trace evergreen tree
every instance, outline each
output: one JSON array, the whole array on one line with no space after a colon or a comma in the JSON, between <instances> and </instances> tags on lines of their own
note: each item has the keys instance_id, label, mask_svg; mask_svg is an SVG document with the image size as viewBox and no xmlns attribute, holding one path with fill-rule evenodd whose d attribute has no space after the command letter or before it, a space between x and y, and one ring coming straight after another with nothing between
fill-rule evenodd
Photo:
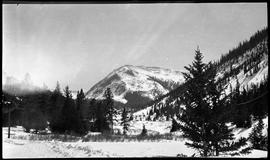
<instances>
[{"instance_id":1,"label":"evergreen tree","mask_svg":"<svg viewBox=\"0 0 270 160\"><path fill-rule=\"evenodd\" d=\"M56 93L61 94L61 90L59 81L57 81L56 87L54 91Z\"/></svg>"},{"instance_id":2,"label":"evergreen tree","mask_svg":"<svg viewBox=\"0 0 270 160\"><path fill-rule=\"evenodd\" d=\"M155 80L153 83L152 95L154 96L154 101L155 101L162 96L162 94L159 90L156 82Z\"/></svg>"},{"instance_id":3,"label":"evergreen tree","mask_svg":"<svg viewBox=\"0 0 270 160\"><path fill-rule=\"evenodd\" d=\"M79 122L77 128L77 132L82 134L86 133L86 126L83 115L81 114L83 114L82 111L84 110L82 110L85 103L85 96L83 90L81 89L79 93L79 91L77 92L76 107L78 116L78 120Z\"/></svg>"},{"instance_id":4,"label":"evergreen tree","mask_svg":"<svg viewBox=\"0 0 270 160\"><path fill-rule=\"evenodd\" d=\"M262 149L262 144L264 140L264 135L263 137L262 131L264 127L263 120L261 119L259 119L258 124L255 125L252 129L252 131L249 136L249 139L252 144L252 148L257 149Z\"/></svg>"},{"instance_id":5,"label":"evergreen tree","mask_svg":"<svg viewBox=\"0 0 270 160\"><path fill-rule=\"evenodd\" d=\"M121 121L121 125L123 125L123 133L125 136L128 130L129 124L130 119L128 117L128 113L124 107L122 114Z\"/></svg>"},{"instance_id":6,"label":"evergreen tree","mask_svg":"<svg viewBox=\"0 0 270 160\"><path fill-rule=\"evenodd\" d=\"M94 125L95 132L96 131L101 132L109 128L108 124L105 118L105 109L104 109L105 107L103 106L101 101L98 101L97 104L96 108L95 112L96 111L95 115L96 119Z\"/></svg>"},{"instance_id":7,"label":"evergreen tree","mask_svg":"<svg viewBox=\"0 0 270 160\"><path fill-rule=\"evenodd\" d=\"M211 63L207 65L201 61L203 57L199 49L197 49L194 62L192 64L185 68L189 72L183 73L186 83L186 91L183 96L183 101L185 108L182 112L180 128L183 132L183 136L191 140L191 143L185 143L190 147L198 149L202 156L206 157L213 154L213 149L217 156L221 152L235 150L245 144L245 140L243 138L241 142L229 143L229 139L230 140L234 139L230 129L225 125L226 119L226 112L225 99L221 99L221 91L216 88L218 88L215 79L216 72L215 68Z\"/></svg>"},{"instance_id":8,"label":"evergreen tree","mask_svg":"<svg viewBox=\"0 0 270 160\"><path fill-rule=\"evenodd\" d=\"M170 131L170 132L174 132L180 129L180 127L176 120L173 118L172 121L172 127Z\"/></svg>"},{"instance_id":9,"label":"evergreen tree","mask_svg":"<svg viewBox=\"0 0 270 160\"><path fill-rule=\"evenodd\" d=\"M53 92L50 98L50 102L49 115L49 125L52 132L56 132L54 131L60 132L64 132L62 122L63 124L63 117L61 112L63 104L64 97L63 96L60 89L60 85L58 81L57 82L56 87Z\"/></svg>"},{"instance_id":10,"label":"evergreen tree","mask_svg":"<svg viewBox=\"0 0 270 160\"><path fill-rule=\"evenodd\" d=\"M268 132L263 138L262 142L261 143L261 149L267 151L268 151ZM265 129L268 131L268 128Z\"/></svg>"},{"instance_id":11,"label":"evergreen tree","mask_svg":"<svg viewBox=\"0 0 270 160\"><path fill-rule=\"evenodd\" d=\"M89 103L88 110L87 115L88 115L87 119L91 121L95 119L96 117L97 102L95 98L91 100L90 101L90 105Z\"/></svg>"},{"instance_id":12,"label":"evergreen tree","mask_svg":"<svg viewBox=\"0 0 270 160\"><path fill-rule=\"evenodd\" d=\"M133 118L133 114L131 113L129 120L130 121L131 121L135 118Z\"/></svg>"},{"instance_id":13,"label":"evergreen tree","mask_svg":"<svg viewBox=\"0 0 270 160\"><path fill-rule=\"evenodd\" d=\"M77 99L76 100L77 110L80 110L84 100L85 96L82 88L81 90L77 92Z\"/></svg>"},{"instance_id":14,"label":"evergreen tree","mask_svg":"<svg viewBox=\"0 0 270 160\"><path fill-rule=\"evenodd\" d=\"M141 134L139 135L144 136L148 135L147 134L147 129L146 129L144 124L143 123L143 128Z\"/></svg>"},{"instance_id":15,"label":"evergreen tree","mask_svg":"<svg viewBox=\"0 0 270 160\"><path fill-rule=\"evenodd\" d=\"M199 151L203 151L203 156L207 156L210 148L209 143L209 138L206 132L208 125L206 119L210 115L207 111L208 106L204 99L206 96L206 91L205 86L206 88L207 81L204 74L205 65L202 61L202 54L199 50L195 50L196 54L195 55L195 61L188 67L185 66L185 68L190 73L183 73L186 83L187 90L184 94L183 98L183 102L186 108L183 112L181 119L180 120L184 123L180 127L183 132L184 137L190 139L193 143L185 143L190 147L192 147L199 150Z\"/></svg>"},{"instance_id":16,"label":"evergreen tree","mask_svg":"<svg viewBox=\"0 0 270 160\"><path fill-rule=\"evenodd\" d=\"M239 128L247 128L251 126L251 120L250 115L248 109L248 107L244 105L238 105L241 104L243 101L244 103L244 96L241 95L244 94L240 92L240 84L237 78L236 82L236 86L234 91L233 94L231 101L231 105L234 113L233 117L234 117L233 123Z\"/></svg>"},{"instance_id":17,"label":"evergreen tree","mask_svg":"<svg viewBox=\"0 0 270 160\"><path fill-rule=\"evenodd\" d=\"M79 123L79 116L77 111L75 107L75 103L74 103L72 98L71 91L70 91L68 86L66 86L64 90L65 98L64 105L62 110L63 120L63 127L65 131L78 131Z\"/></svg>"},{"instance_id":18,"label":"evergreen tree","mask_svg":"<svg viewBox=\"0 0 270 160\"><path fill-rule=\"evenodd\" d=\"M107 88L104 93L105 103L106 109L105 113L106 113L105 117L107 122L109 123L111 133L113 133L113 122L115 118L116 114L116 110L114 108L114 104L113 95L110 89L111 88Z\"/></svg>"},{"instance_id":19,"label":"evergreen tree","mask_svg":"<svg viewBox=\"0 0 270 160\"><path fill-rule=\"evenodd\" d=\"M238 100L240 93L240 84L238 78L236 78L236 85L235 92L236 94L235 95L237 100Z\"/></svg>"}]
</instances>

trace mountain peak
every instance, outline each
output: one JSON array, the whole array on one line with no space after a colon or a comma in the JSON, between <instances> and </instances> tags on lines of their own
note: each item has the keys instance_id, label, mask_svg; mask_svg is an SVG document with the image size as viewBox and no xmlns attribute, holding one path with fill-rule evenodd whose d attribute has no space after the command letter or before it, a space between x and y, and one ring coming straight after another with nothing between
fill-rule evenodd
<instances>
[{"instance_id":1,"label":"mountain peak","mask_svg":"<svg viewBox=\"0 0 270 160\"><path fill-rule=\"evenodd\" d=\"M129 65L125 65L113 70L111 73L110 73L103 79L91 88L85 95L89 98L102 98L103 93L105 89L109 87L112 91L114 95L114 99L119 102L123 104L134 105L135 101L133 104L130 104L136 95L138 106L142 98L144 102L152 100L156 97L154 92L158 92L162 94L165 94L179 85L185 80L182 75L179 71L175 71L168 69L157 67L137 66Z\"/></svg>"}]
</instances>

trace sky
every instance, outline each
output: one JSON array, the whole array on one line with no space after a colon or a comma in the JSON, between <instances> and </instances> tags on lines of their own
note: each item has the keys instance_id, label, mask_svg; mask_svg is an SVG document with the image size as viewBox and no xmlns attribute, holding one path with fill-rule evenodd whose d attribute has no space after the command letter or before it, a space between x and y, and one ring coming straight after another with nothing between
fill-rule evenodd
<instances>
[{"instance_id":1,"label":"sky","mask_svg":"<svg viewBox=\"0 0 270 160\"><path fill-rule=\"evenodd\" d=\"M4 72L21 80L26 73L30 74L34 83L41 86L44 82L49 88L55 88L57 80L63 89L67 84L73 90L83 89L86 91L116 68L126 65L137 65L163 67L175 70L184 71L184 67L192 62L195 54L194 50L199 46L206 62L219 59L221 55L226 53L240 42L247 39L257 31L267 26L267 3L218 3L214 4L208 3L157 3L153 4L19 4L2 4L3 29L2 76Z\"/></svg>"}]
</instances>

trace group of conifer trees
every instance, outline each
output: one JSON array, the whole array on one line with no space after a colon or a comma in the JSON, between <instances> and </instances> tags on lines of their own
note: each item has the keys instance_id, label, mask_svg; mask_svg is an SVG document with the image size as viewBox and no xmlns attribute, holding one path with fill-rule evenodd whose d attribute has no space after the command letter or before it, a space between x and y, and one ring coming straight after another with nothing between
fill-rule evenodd
<instances>
[{"instance_id":1,"label":"group of conifer trees","mask_svg":"<svg viewBox=\"0 0 270 160\"><path fill-rule=\"evenodd\" d=\"M3 105L6 110L9 106L11 109L11 115L12 125L22 125L27 133L32 129L37 133L48 128L55 133L76 133L81 135L86 133L91 130L96 131L104 132L113 130L113 120L115 119L116 111L113 105L112 93L109 87L104 92L104 100L96 100L94 99L90 100L85 98L85 95L82 89L77 92L77 97L73 100L71 92L68 86L66 86L62 93L60 85L57 81L56 88L52 91L47 90L45 91L41 91L30 94L28 94L17 96L2 92L2 101L11 102ZM2 119L7 125L7 112L1 114L4 115ZM18 97L20 97L22 101L17 101ZM17 106L15 109L15 105Z\"/></svg>"},{"instance_id":2,"label":"group of conifer trees","mask_svg":"<svg viewBox=\"0 0 270 160\"><path fill-rule=\"evenodd\" d=\"M105 91L103 97L105 98L102 100L91 99L90 104L88 107L89 109L87 113L88 113L88 116L85 118L93 122L89 129L93 131L102 132L113 132L113 128L114 122L116 119L117 110L114 107L113 95L109 87Z\"/></svg>"},{"instance_id":3,"label":"group of conifer trees","mask_svg":"<svg viewBox=\"0 0 270 160\"><path fill-rule=\"evenodd\" d=\"M49 117L48 115L49 121L49 126L52 132L61 132L59 133L68 132L75 132L80 134L84 134L86 132L86 128L84 124L83 118L82 116L81 107L84 102L84 94L82 90L81 91L77 93L77 97L76 102L72 97L72 95L70 90L68 86L66 86L64 90L64 94L61 92L59 83L57 83L57 85L55 89L51 95L50 98L48 106L49 108Z\"/></svg>"},{"instance_id":4,"label":"group of conifer trees","mask_svg":"<svg viewBox=\"0 0 270 160\"><path fill-rule=\"evenodd\" d=\"M28 133L32 129L34 129L36 133L45 129L49 127L52 132L65 133L70 133L72 132L80 134L85 134L85 126L83 120L81 109L81 106L84 101L84 94L82 90L78 93L76 101L72 98L71 92L68 86L66 86L62 94L60 87L60 85L57 81L57 85L53 92L48 90L26 95L20 96L22 100L20 104L21 108L23 109L22 113L22 117L20 120L22 121L22 125ZM17 119L14 116L13 119Z\"/></svg>"},{"instance_id":5,"label":"group of conifer trees","mask_svg":"<svg viewBox=\"0 0 270 160\"><path fill-rule=\"evenodd\" d=\"M154 121L161 120L162 118L167 121L172 120L175 115L178 119L179 118L180 110L180 105L171 104L170 102L172 101L166 99L165 104L160 103L152 105L154 106L150 109L150 110L145 116L147 121Z\"/></svg>"},{"instance_id":6,"label":"group of conifer trees","mask_svg":"<svg viewBox=\"0 0 270 160\"><path fill-rule=\"evenodd\" d=\"M233 90L231 90L230 100L231 98L230 105L231 117L230 119L237 127L242 128L247 128L251 127L252 123L252 119L255 120L259 120L265 118L268 114L268 76L266 79L266 77L258 84L253 84L249 87L247 86L242 88L241 92L240 89L240 85L238 80L237 78L236 88Z\"/></svg>"},{"instance_id":7,"label":"group of conifer trees","mask_svg":"<svg viewBox=\"0 0 270 160\"><path fill-rule=\"evenodd\" d=\"M52 117L50 125L52 131L73 131L77 133L84 134L89 131L106 132L113 132L113 122L117 113L115 107L114 109L113 95L110 89L111 88L107 88L104 93L104 99L100 100L92 99L90 100L86 99L84 93L82 89L77 94L76 100L72 100L68 87L65 88L64 92L65 96L61 96L61 94L57 86L52 96L53 101L52 110L55 110L51 113ZM62 103L60 102L63 98Z\"/></svg>"},{"instance_id":8,"label":"group of conifer trees","mask_svg":"<svg viewBox=\"0 0 270 160\"><path fill-rule=\"evenodd\" d=\"M123 127L123 134L126 134L129 129L129 123L133 118L132 114L125 108L121 110L116 110L114 104L113 95L109 87L104 92L103 99L87 99L82 89L77 92L77 97L74 99L68 86L66 86L62 92L59 83L57 81L56 88L52 91L47 90L18 96L2 92L2 102L10 102L3 105L6 112L2 113L2 120L6 126L8 123L7 115L9 104L11 109L11 115L12 125L22 125L27 133L32 129L37 133L43 131L47 128L54 133L74 133L82 135L87 133L89 131L112 133L113 131L114 121L118 121L116 119L117 112L122 112L121 124ZM22 101L17 101L18 97L20 97Z\"/></svg>"},{"instance_id":9,"label":"group of conifer trees","mask_svg":"<svg viewBox=\"0 0 270 160\"><path fill-rule=\"evenodd\" d=\"M260 69L265 67L269 64L267 63L269 62L261 64L262 61L268 54L267 40L265 38L265 40L258 44L257 48L254 48L256 49L250 51L250 54L243 55L245 52L246 54L248 50L243 51L243 53L238 54L243 56L241 57L235 57L232 59L228 60L225 64L218 62L215 64L219 66L219 71L224 73L222 78L221 76L218 80L223 86L229 82L232 78L236 78L238 74L243 70L246 77L250 77L257 73ZM230 68L227 71L226 68Z\"/></svg>"},{"instance_id":10,"label":"group of conifer trees","mask_svg":"<svg viewBox=\"0 0 270 160\"><path fill-rule=\"evenodd\" d=\"M268 34L268 27L265 27L265 28L256 32L250 39L240 43L239 44L238 46L228 52L228 54L222 55L218 63L218 65L221 65L229 61L229 60L236 59L246 52L248 50L250 50L255 47L258 43L262 41L266 38L267 38Z\"/></svg>"}]
</instances>

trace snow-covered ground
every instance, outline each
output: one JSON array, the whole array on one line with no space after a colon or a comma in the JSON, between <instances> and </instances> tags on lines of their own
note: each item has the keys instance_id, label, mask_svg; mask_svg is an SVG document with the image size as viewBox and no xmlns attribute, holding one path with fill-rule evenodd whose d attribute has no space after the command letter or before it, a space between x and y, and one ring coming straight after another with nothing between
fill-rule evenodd
<instances>
[{"instance_id":1,"label":"snow-covered ground","mask_svg":"<svg viewBox=\"0 0 270 160\"><path fill-rule=\"evenodd\" d=\"M82 140L75 142L48 141L38 141L15 139L14 136L28 136L32 133L24 133L22 127L11 128L11 137L9 140L7 137L7 127L2 128L3 134L2 133L3 143L3 158L50 158L57 157L55 158L64 157L165 157L170 156L175 157L179 154L184 154L188 156L194 155L195 151L185 146L185 141L170 141L150 142L146 141L140 142L82 142Z\"/></svg>"},{"instance_id":2,"label":"snow-covered ground","mask_svg":"<svg viewBox=\"0 0 270 160\"><path fill-rule=\"evenodd\" d=\"M7 127L2 127L2 137L3 141L2 146L2 153L3 158L54 158L77 157L176 157L179 153L187 156L198 155L196 151L190 148L185 145L186 140L181 138L176 140L145 141L117 142L83 142L82 139L74 142L64 142L56 140L49 141L47 140L40 141L36 140L29 140L29 136L34 135L34 134L24 132L22 127L19 126L11 128L11 138L7 139ZM158 133L163 134L169 133L171 124L169 121L162 122L162 121L151 122L143 121L133 121L131 124L131 132L128 134L140 134L143 124L145 124L146 128L150 134ZM250 154L246 155L234 156L235 157L256 158L267 157L267 151L253 150ZM235 129L234 133L237 134L236 137L241 137L239 136L247 137L251 131L251 127L250 129ZM268 124L268 118L264 118L265 128ZM121 126L114 126L118 129L121 129ZM267 134L267 130L264 128L264 134ZM17 137L24 137L23 139L15 138ZM255 125L258 122L254 122ZM177 133L173 135L177 136Z\"/></svg>"},{"instance_id":3,"label":"snow-covered ground","mask_svg":"<svg viewBox=\"0 0 270 160\"><path fill-rule=\"evenodd\" d=\"M256 122L253 122L252 127L251 127L247 129L235 128L234 131L235 138L238 139L241 137L245 137L247 138L251 132L253 127L258 123L258 121L254 121ZM268 117L267 117L263 119L264 127L263 132L262 130L263 135L267 135L268 134L267 129L268 131Z\"/></svg>"}]
</instances>

